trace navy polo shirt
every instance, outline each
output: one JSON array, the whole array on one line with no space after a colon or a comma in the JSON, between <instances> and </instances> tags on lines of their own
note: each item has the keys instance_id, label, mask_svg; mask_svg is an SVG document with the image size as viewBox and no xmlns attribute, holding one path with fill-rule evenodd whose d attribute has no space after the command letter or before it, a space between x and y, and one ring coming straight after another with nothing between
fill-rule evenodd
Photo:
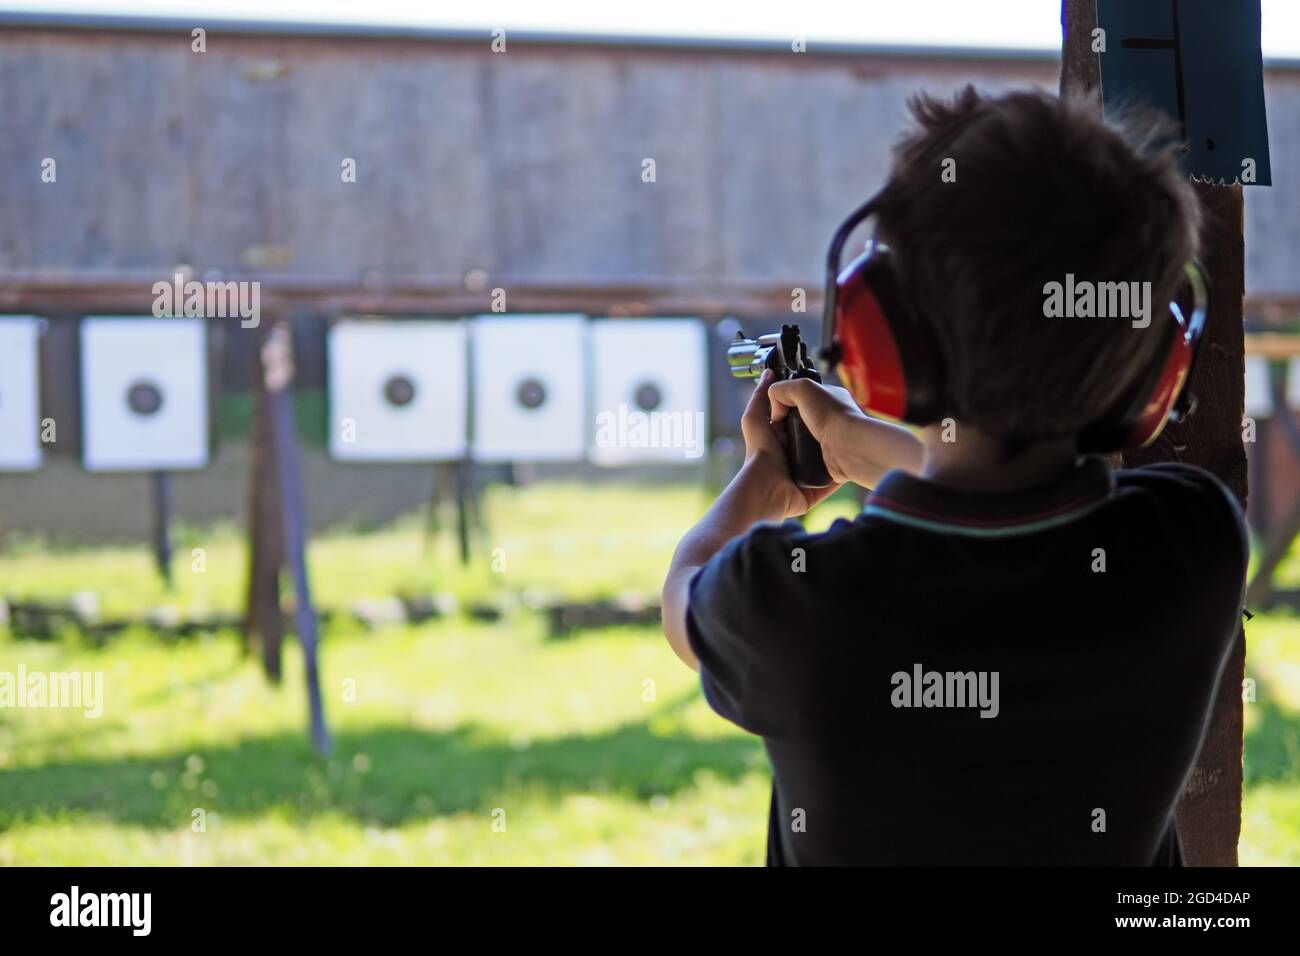
<instances>
[{"instance_id":1,"label":"navy polo shirt","mask_svg":"<svg viewBox=\"0 0 1300 956\"><path fill-rule=\"evenodd\" d=\"M768 836L769 864L1079 864L1146 865L1169 859L1173 808L1203 739L1215 690L1241 615L1248 546L1240 508L1222 483L1201 469L1174 463L1113 472L1098 458L1086 458L1064 481L1014 494L973 493L895 471L885 477L855 521L839 520L825 533L808 533L796 522L758 526L730 543L691 580L687 624L707 700L718 714L764 739L775 775Z\"/></svg>"}]
</instances>

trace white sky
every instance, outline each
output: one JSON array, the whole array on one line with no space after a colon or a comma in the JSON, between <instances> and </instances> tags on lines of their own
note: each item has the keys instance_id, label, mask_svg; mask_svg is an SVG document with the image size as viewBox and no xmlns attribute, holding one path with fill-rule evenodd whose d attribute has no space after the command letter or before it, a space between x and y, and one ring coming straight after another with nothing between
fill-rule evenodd
<instances>
[{"instance_id":1,"label":"white sky","mask_svg":"<svg viewBox=\"0 0 1300 956\"><path fill-rule=\"evenodd\" d=\"M438 28L502 28L522 31L787 40L796 36L833 42L1042 49L1060 49L1059 0L695 0L0 0L0 10L54 13L118 14L196 18L378 24ZM1263 53L1270 58L1300 58L1300 0L1263 0Z\"/></svg>"}]
</instances>

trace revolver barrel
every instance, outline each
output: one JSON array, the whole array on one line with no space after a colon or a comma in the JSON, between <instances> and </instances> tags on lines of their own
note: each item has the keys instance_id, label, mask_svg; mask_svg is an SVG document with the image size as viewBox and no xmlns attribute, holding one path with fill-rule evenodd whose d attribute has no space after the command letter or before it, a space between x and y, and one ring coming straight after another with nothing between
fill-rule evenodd
<instances>
[{"instance_id":1,"label":"revolver barrel","mask_svg":"<svg viewBox=\"0 0 1300 956\"><path fill-rule=\"evenodd\" d=\"M734 378L744 380L758 378L773 361L781 362L780 345L781 333L771 333L760 336L756 339L744 338L738 331L736 339L728 345L727 358L731 374ZM776 356L772 355L776 348Z\"/></svg>"}]
</instances>

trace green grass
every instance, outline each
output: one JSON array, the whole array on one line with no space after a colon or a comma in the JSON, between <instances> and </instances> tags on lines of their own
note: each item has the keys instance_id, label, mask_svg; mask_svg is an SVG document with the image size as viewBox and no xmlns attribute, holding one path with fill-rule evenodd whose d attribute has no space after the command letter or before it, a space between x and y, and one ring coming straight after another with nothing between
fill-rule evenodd
<instances>
[{"instance_id":1,"label":"green grass","mask_svg":"<svg viewBox=\"0 0 1300 956\"><path fill-rule=\"evenodd\" d=\"M761 744L710 713L692 674L673 657L654 628L624 628L547 641L541 617L518 604L497 624L456 617L369 632L339 615L323 632L322 679L335 748L328 760L315 757L307 743L301 660L289 644L283 686L270 687L233 632L168 644L135 630L96 648L69 636L52 642L17 641L0 629L0 669L104 671L105 715L92 721L73 711L0 709L0 863L143 864L759 864L763 858L770 778ZM596 596L631 591L652 595L678 536L708 502L696 489L547 485L521 491L494 487L488 498L487 548L503 548L506 569L493 573L487 552L469 570L458 567L448 540L426 554L421 522L413 518L376 533L321 535L309 553L317 603L332 608L401 591L449 591L464 599L519 597L528 592ZM246 560L236 531L220 529L182 534L174 595L163 592L142 546L66 551L29 541L0 553L0 588L10 595L54 599L87 589L99 594L105 614L135 615L167 602L191 613L239 608ZM1254 864L1300 864L1300 620L1270 613L1248 624L1252 675L1258 680L1257 702L1247 704L1246 790L1242 861ZM836 499L814 516L814 528L853 510L850 500ZM190 571L190 549L204 548L206 572Z\"/></svg>"},{"instance_id":2,"label":"green grass","mask_svg":"<svg viewBox=\"0 0 1300 956\"><path fill-rule=\"evenodd\" d=\"M427 536L423 516L411 516L384 529L361 534L345 531L315 536L308 548L309 574L317 606L342 609L356 601L409 593L449 592L464 601L550 595L586 599L632 592L656 596L676 541L711 501L700 488L677 486L652 489L556 484L521 490L494 485L485 496L486 529L478 559L465 568L457 561L452 516L444 514L439 534ZM85 589L95 592L104 616L138 614L165 605L193 615L242 608L246 584L246 551L241 533L231 525L204 530L180 528L174 536L174 592L166 592L147 548L137 544L71 551L34 539L12 541L0 555L0 594L57 601ZM854 512L853 500L843 492L821 506L809 522L815 529ZM200 549L203 572L194 571Z\"/></svg>"},{"instance_id":3,"label":"green grass","mask_svg":"<svg viewBox=\"0 0 1300 956\"><path fill-rule=\"evenodd\" d=\"M1258 615L1246 624L1247 644L1247 674L1256 682L1255 700L1244 703L1246 738L1244 765L1243 832L1239 855L1244 865L1300 865L1300 639L1300 620L1285 611Z\"/></svg>"},{"instance_id":4,"label":"green grass","mask_svg":"<svg viewBox=\"0 0 1300 956\"><path fill-rule=\"evenodd\" d=\"M767 783L762 748L709 715L688 672L644 628L545 643L536 618L497 626L447 621L372 635L330 633L322 676L336 746L330 760L318 760L307 747L302 725L306 708L297 654L290 656L283 690L271 689L230 638L163 647L147 635L131 636L105 650L24 647L27 666L107 671L105 716L93 722L73 712L23 711L0 732L0 751L9 755L0 776L0 863L417 863L756 862L760 859ZM206 833L192 832L194 809L208 813ZM495 810L505 810L505 832L493 831ZM654 701L643 700L644 681L654 681ZM345 700L345 680L356 693Z\"/></svg>"}]
</instances>

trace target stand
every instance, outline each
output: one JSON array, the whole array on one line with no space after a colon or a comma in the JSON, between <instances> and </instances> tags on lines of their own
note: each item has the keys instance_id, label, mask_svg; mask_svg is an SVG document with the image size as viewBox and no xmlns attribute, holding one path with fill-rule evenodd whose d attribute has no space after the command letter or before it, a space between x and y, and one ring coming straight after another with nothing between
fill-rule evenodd
<instances>
[{"instance_id":1,"label":"target stand","mask_svg":"<svg viewBox=\"0 0 1300 956\"><path fill-rule=\"evenodd\" d=\"M487 531L481 505L481 490L477 468L472 459L467 458L452 462L440 462L435 465L433 486L429 502L425 529L424 548L426 555L433 553L442 531L441 512L445 506L454 506L456 515L456 531L459 557L462 566L469 566L475 546L481 552L485 550Z\"/></svg>"},{"instance_id":2,"label":"target stand","mask_svg":"<svg viewBox=\"0 0 1300 956\"><path fill-rule=\"evenodd\" d=\"M346 317L331 324L327 336L330 456L340 462L397 463L432 463L434 472L425 530L425 553L431 552L441 531L440 511L445 502L455 501L461 563L469 563L473 538L484 539L476 470L468 452L469 379L467 326L464 321L432 318Z\"/></svg>"},{"instance_id":3,"label":"target stand","mask_svg":"<svg viewBox=\"0 0 1300 956\"><path fill-rule=\"evenodd\" d=\"M249 530L251 549L245 634L260 643L265 671L273 683L281 680L281 648L285 623L280 602L280 575L287 568L293 581L295 629L302 649L309 704L310 733L314 749L324 756L332 747L325 721L318 663L318 619L311 592L305 556L305 512L292 392L294 373L291 333L285 321L266 321L265 315L258 334L253 377L257 404L250 489Z\"/></svg>"},{"instance_id":4,"label":"target stand","mask_svg":"<svg viewBox=\"0 0 1300 956\"><path fill-rule=\"evenodd\" d=\"M172 586L172 547L170 533L172 502L171 471L201 469L209 463L211 452L208 331L205 319L188 317L89 316L82 320L79 338L82 392L82 452L84 468L92 472L142 472L150 475L152 528L151 540L157 567L169 591Z\"/></svg>"}]
</instances>

